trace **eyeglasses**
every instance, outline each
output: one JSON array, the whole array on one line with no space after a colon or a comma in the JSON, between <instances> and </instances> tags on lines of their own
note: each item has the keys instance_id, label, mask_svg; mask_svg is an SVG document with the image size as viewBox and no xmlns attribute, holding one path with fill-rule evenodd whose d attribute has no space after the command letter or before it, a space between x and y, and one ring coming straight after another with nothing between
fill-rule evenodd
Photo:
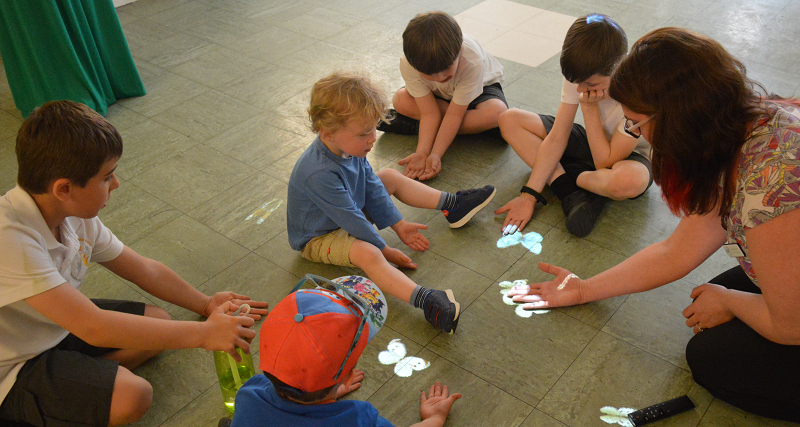
<instances>
[{"instance_id":1,"label":"eyeglasses","mask_svg":"<svg viewBox=\"0 0 800 427\"><path fill-rule=\"evenodd\" d=\"M629 135L635 138L639 138L641 135L641 126L651 120L654 116L651 115L644 119L638 122L634 122L633 120L626 118L624 125L624 131Z\"/></svg>"},{"instance_id":2,"label":"eyeglasses","mask_svg":"<svg viewBox=\"0 0 800 427\"><path fill-rule=\"evenodd\" d=\"M356 334L348 352L342 364L333 379L337 381L352 353L360 340L360 337L367 321L367 310L369 310L369 303L361 297L354 293L349 289L324 277L311 274L306 274L298 283L290 293L298 290L304 283L309 282L320 288L333 292L341 291L343 296L357 307L361 312L361 320Z\"/></svg>"}]
</instances>

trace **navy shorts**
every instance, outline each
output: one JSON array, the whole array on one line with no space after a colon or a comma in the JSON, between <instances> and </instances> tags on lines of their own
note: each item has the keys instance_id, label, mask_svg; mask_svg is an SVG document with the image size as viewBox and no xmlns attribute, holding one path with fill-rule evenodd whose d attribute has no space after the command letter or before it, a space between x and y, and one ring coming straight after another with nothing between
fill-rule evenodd
<instances>
[{"instance_id":1,"label":"navy shorts","mask_svg":"<svg viewBox=\"0 0 800 427\"><path fill-rule=\"evenodd\" d=\"M117 349L92 346L74 335L70 334L53 348L27 361L18 374L14 384L0 407L0 425L6 425L5 420L39 427L50 426L108 426L111 401L119 363L100 357ZM103 309L140 315L144 315L145 304L140 302L93 299L94 304Z\"/></svg>"},{"instance_id":2,"label":"navy shorts","mask_svg":"<svg viewBox=\"0 0 800 427\"><path fill-rule=\"evenodd\" d=\"M573 179L577 179L577 175L585 171L596 171L585 128L581 124L574 123L572 127L566 148L560 162L562 166ZM642 164L648 169L650 178L647 188L653 183L652 165L649 159L634 150L625 160L630 160L638 162ZM547 133L549 134L553 126L555 119L553 116L540 114L541 119Z\"/></svg>"},{"instance_id":3,"label":"navy shorts","mask_svg":"<svg viewBox=\"0 0 800 427\"><path fill-rule=\"evenodd\" d=\"M499 82L491 85L485 86L482 94L475 98L468 106L467 110L473 110L481 103L491 99L499 99L508 107L501 84ZM451 101L438 96L434 94L434 97L449 102Z\"/></svg>"}]
</instances>

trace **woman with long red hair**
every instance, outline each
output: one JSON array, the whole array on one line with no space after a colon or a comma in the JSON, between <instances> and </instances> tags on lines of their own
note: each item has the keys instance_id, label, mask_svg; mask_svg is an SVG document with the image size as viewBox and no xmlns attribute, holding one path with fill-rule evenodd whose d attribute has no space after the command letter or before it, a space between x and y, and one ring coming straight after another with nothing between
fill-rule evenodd
<instances>
[{"instance_id":1,"label":"woman with long red hair","mask_svg":"<svg viewBox=\"0 0 800 427\"><path fill-rule=\"evenodd\" d=\"M541 270L557 276L554 280L516 288L508 294L528 308L567 306L653 289L684 277L722 246L740 264L691 291L693 302L682 312L695 334L687 346L686 357L696 382L720 399L749 412L768 417L800 422L800 208L800 149L800 101L765 95L762 87L747 78L744 65L712 39L684 29L664 28L653 31L638 40L612 76L610 95L622 104L629 129L636 129L651 143L653 174L671 211L683 217L674 232L665 240L649 246L608 271L583 280L563 268L540 263Z\"/></svg>"}]
</instances>

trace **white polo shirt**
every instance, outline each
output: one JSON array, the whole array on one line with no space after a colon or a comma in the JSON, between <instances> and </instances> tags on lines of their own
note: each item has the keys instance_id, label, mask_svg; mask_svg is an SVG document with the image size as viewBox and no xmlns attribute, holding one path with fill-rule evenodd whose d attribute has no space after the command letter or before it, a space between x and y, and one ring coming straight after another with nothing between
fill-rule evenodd
<instances>
[{"instance_id":1,"label":"white polo shirt","mask_svg":"<svg viewBox=\"0 0 800 427\"><path fill-rule=\"evenodd\" d=\"M112 260L121 254L124 246L98 218L84 219L69 216L60 224L61 244L52 234L32 197L18 186L0 197L0 309L0 400L5 398L15 381L18 372L26 361L55 346L68 335L67 331L36 311L22 300L58 286L66 282L79 289L87 271L89 262L103 262Z\"/></svg>"}]
</instances>

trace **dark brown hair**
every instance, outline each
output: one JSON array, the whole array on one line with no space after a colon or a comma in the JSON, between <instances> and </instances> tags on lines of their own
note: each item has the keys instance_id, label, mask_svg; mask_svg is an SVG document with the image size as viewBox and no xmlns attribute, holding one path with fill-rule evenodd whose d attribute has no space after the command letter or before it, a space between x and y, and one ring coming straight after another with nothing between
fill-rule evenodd
<instances>
[{"instance_id":1,"label":"dark brown hair","mask_svg":"<svg viewBox=\"0 0 800 427\"><path fill-rule=\"evenodd\" d=\"M284 398L299 402L308 403L318 402L328 396L334 388L339 387L339 382L333 385L324 389L316 391L305 392L297 388L290 386L268 372L264 372L264 374L270 381L275 388L277 393Z\"/></svg>"},{"instance_id":2,"label":"dark brown hair","mask_svg":"<svg viewBox=\"0 0 800 427\"><path fill-rule=\"evenodd\" d=\"M16 152L19 169L17 181L19 186L31 194L42 194L47 192L50 185L57 179L66 178L81 187L85 187L89 180L97 174L105 162L121 156L123 149L121 136L113 125L86 105L66 100L48 102L33 111L24 121L19 129L16 141Z\"/></svg>"},{"instance_id":3,"label":"dark brown hair","mask_svg":"<svg viewBox=\"0 0 800 427\"><path fill-rule=\"evenodd\" d=\"M606 15L594 13L579 18L571 25L564 40L560 62L563 76L572 83L579 83L588 79L593 75L610 76L616 66L625 55L627 51L627 37L623 29L612 19Z\"/></svg>"},{"instance_id":4,"label":"dark brown hair","mask_svg":"<svg viewBox=\"0 0 800 427\"><path fill-rule=\"evenodd\" d=\"M629 55L620 63L611 80L610 95L631 111L653 117L652 124L653 134L650 143L653 148L652 162L655 181L661 185L664 198L673 213L686 215L711 213L715 208L724 219L729 212L735 190L735 171L738 154L757 118L764 111L757 106L761 97L755 89L764 90L761 86L747 78L745 66L730 54L717 42L703 35L684 29L669 27L655 30L645 35L634 44Z\"/></svg>"},{"instance_id":5,"label":"dark brown hair","mask_svg":"<svg viewBox=\"0 0 800 427\"><path fill-rule=\"evenodd\" d=\"M409 22L403 34L403 50L406 58L411 66L422 74L431 75L444 71L451 67L460 54L463 41L463 36L459 25L453 17L446 13L437 11L419 14Z\"/></svg>"}]
</instances>

